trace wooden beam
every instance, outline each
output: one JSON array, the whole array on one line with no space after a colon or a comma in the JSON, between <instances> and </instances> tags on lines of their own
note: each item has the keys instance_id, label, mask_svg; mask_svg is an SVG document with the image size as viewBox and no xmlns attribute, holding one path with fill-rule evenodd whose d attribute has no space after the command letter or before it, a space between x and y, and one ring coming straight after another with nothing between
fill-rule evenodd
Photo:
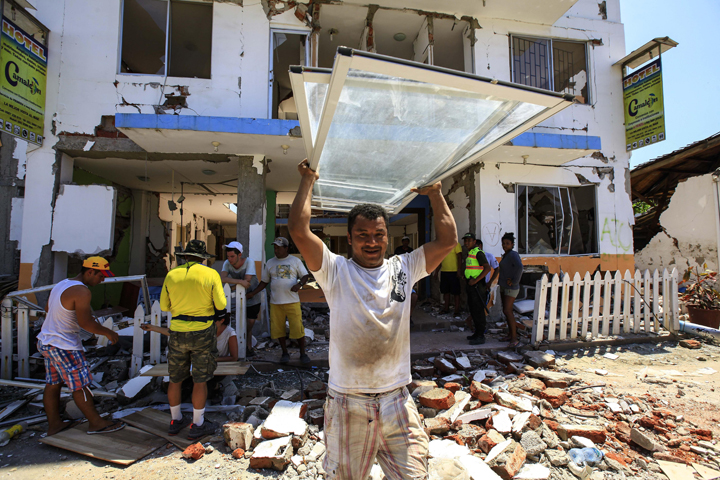
<instances>
[{"instance_id":1,"label":"wooden beam","mask_svg":"<svg viewBox=\"0 0 720 480\"><path fill-rule=\"evenodd\" d=\"M658 169L666 167L668 165L681 160L690 158L701 153L705 152L710 149L720 147L720 134L714 137L700 143L683 151L681 151L674 155L670 154L667 158L663 158L651 163L646 166L638 166L631 174L636 173L640 174L641 173L645 174Z\"/></svg>"}]
</instances>

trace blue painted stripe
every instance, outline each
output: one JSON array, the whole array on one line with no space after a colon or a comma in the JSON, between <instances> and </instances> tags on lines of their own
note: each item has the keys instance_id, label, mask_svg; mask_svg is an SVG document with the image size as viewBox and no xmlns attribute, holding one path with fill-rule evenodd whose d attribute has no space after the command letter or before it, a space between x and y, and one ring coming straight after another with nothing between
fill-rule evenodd
<instances>
[{"instance_id":1,"label":"blue painted stripe","mask_svg":"<svg viewBox=\"0 0 720 480\"><path fill-rule=\"evenodd\" d=\"M296 120L263 119L249 118L177 115L127 114L115 114L115 124L117 128L154 129L182 130L263 135L282 136L287 136L290 130L300 125Z\"/></svg>"},{"instance_id":2,"label":"blue painted stripe","mask_svg":"<svg viewBox=\"0 0 720 480\"><path fill-rule=\"evenodd\" d=\"M280 136L287 136L290 130L300 125L296 120L286 120L203 116L135 114L115 114L115 123L117 128L151 129L159 129L216 132ZM467 133L461 129L431 129L411 127L364 125L346 125L340 132L334 127L330 133L331 137L350 139L373 139L403 141L428 142L435 141L457 143ZM597 136L526 132L509 141L514 146L566 149L601 150L601 138Z\"/></svg>"},{"instance_id":3,"label":"blue painted stripe","mask_svg":"<svg viewBox=\"0 0 720 480\"><path fill-rule=\"evenodd\" d=\"M570 149L593 150L601 150L601 138L596 136L580 135L573 135L544 133L526 132L512 139L509 143L514 146L545 148Z\"/></svg>"}]
</instances>

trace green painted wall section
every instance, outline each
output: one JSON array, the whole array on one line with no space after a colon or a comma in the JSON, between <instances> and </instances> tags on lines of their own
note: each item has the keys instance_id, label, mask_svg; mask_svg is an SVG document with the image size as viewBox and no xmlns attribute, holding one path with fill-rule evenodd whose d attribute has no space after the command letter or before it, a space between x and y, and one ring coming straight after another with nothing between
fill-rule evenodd
<instances>
[{"instance_id":1,"label":"green painted wall section","mask_svg":"<svg viewBox=\"0 0 720 480\"><path fill-rule=\"evenodd\" d=\"M130 245L132 237L131 220L129 226L122 231L120 240L115 245L114 258L110 263L111 271L117 276L128 276L130 261ZM100 309L104 305L116 306L120 301L123 284L118 284L101 285L91 288L93 309ZM80 185L87 185L98 184L111 186L113 182L76 167L73 172L73 183ZM133 208L133 199L131 195L123 198L118 198L116 206L116 215L131 219ZM132 315L133 311L128 313Z\"/></svg>"},{"instance_id":2,"label":"green painted wall section","mask_svg":"<svg viewBox=\"0 0 720 480\"><path fill-rule=\"evenodd\" d=\"M274 241L276 224L275 223L276 201L276 191L266 190L266 234L265 232L266 239L265 246L266 256L265 261L275 256L272 242Z\"/></svg>"}]
</instances>

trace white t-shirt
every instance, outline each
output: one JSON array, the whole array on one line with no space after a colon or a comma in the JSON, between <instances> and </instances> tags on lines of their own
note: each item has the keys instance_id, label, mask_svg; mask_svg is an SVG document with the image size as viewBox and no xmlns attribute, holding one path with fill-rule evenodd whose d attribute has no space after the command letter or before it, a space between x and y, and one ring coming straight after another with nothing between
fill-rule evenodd
<instances>
[{"instance_id":1,"label":"white t-shirt","mask_svg":"<svg viewBox=\"0 0 720 480\"><path fill-rule=\"evenodd\" d=\"M255 262L251 258L247 257L243 265L240 269L236 269L228 260L225 260L222 267L222 271L227 272L229 277L238 280L244 280L246 275L252 275L248 292L254 291L259 284L256 274ZM246 300L246 305L251 306L258 305L261 301L261 297L258 295ZM234 304L233 302L232 311L235 310Z\"/></svg>"},{"instance_id":2,"label":"white t-shirt","mask_svg":"<svg viewBox=\"0 0 720 480\"><path fill-rule=\"evenodd\" d=\"M225 330L217 337L217 341L218 357L225 357L230 356L229 344L230 338L236 336L236 332L230 326L226 326Z\"/></svg>"},{"instance_id":3,"label":"white t-shirt","mask_svg":"<svg viewBox=\"0 0 720 480\"><path fill-rule=\"evenodd\" d=\"M314 275L324 293L330 308L329 387L341 393L381 393L405 386L411 382L410 341L410 315L412 286L427 275L424 248L419 248L410 253L395 256L385 260L382 266L374 268L363 268L347 258L333 254L324 246L322 266Z\"/></svg>"},{"instance_id":4,"label":"white t-shirt","mask_svg":"<svg viewBox=\"0 0 720 480\"><path fill-rule=\"evenodd\" d=\"M289 254L287 257L280 259L274 257L266 262L262 274L262 282L269 283L271 291L271 304L285 304L296 303L300 301L298 293L291 291L292 287L297 284L299 279L308 274L307 270L300 259Z\"/></svg>"},{"instance_id":5,"label":"white t-shirt","mask_svg":"<svg viewBox=\"0 0 720 480\"><path fill-rule=\"evenodd\" d=\"M42 325L41 332L37 337L43 345L51 345L62 350L83 350L79 333L81 328L77 319L76 312L64 308L61 302L61 295L69 288L75 286L82 286L87 288L82 282L70 279L65 279L58 283L51 291L48 302L48 312L45 320Z\"/></svg>"}]
</instances>

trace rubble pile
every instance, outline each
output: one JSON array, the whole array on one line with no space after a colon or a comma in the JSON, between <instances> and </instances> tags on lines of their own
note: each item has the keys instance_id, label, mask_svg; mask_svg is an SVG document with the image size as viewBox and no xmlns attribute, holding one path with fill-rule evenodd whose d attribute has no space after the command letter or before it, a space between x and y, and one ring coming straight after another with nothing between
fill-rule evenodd
<instances>
[{"instance_id":1,"label":"rubble pile","mask_svg":"<svg viewBox=\"0 0 720 480\"><path fill-rule=\"evenodd\" d=\"M494 357L477 353L459 357L447 354L413 363L413 382L409 388L418 405L430 443L431 470L439 459L455 461L468 472L470 478L496 479L655 478L661 470L658 461L703 465L715 469L720 468L720 446L714 443L712 432L689 422L679 413L669 410L665 402L649 395L636 397L613 392L604 382L586 386L576 374L556 368L554 355L530 350L523 355L513 352L500 352Z\"/></svg>"}]
</instances>

